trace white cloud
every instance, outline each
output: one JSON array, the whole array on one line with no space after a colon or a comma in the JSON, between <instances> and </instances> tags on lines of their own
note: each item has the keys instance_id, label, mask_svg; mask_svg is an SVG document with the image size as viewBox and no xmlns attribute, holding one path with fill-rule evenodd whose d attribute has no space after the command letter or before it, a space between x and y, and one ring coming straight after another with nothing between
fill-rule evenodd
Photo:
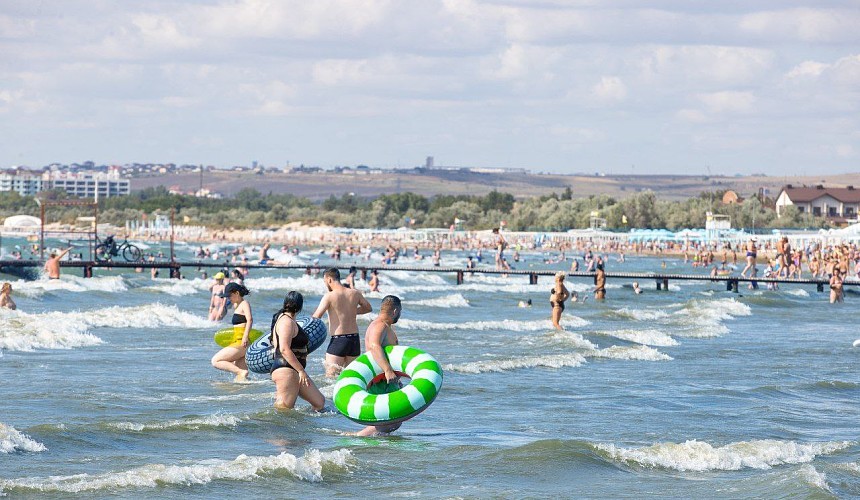
<instances>
[{"instance_id":1,"label":"white cloud","mask_svg":"<svg viewBox=\"0 0 860 500\"><path fill-rule=\"evenodd\" d=\"M629 151L654 162L636 161L637 170L667 169L666 154L677 172L686 172L684 160L720 156L728 143L757 170L806 170L811 162L845 169L857 156L857 132L860 128L860 19L855 0L728 2L553 0L431 0L410 3L391 0L196 0L192 1L142 0L133 4L66 0L46 9L38 2L6 0L0 4L0 114L0 165L62 160L86 150L96 159L102 150L114 161L138 161L156 146L180 157L162 159L229 164L254 157L267 162L267 155L315 164L340 163L354 157L376 165L408 164L438 150L455 163L527 165L539 170L581 170L593 164L629 164ZM339 137L337 152L329 146L332 136ZM72 141L63 128L77 131ZM578 155L564 155L573 144ZM135 134L119 133L133 126Z\"/></svg>"},{"instance_id":2,"label":"white cloud","mask_svg":"<svg viewBox=\"0 0 860 500\"><path fill-rule=\"evenodd\" d=\"M592 87L592 94L600 100L605 101L617 102L625 99L627 95L627 87L619 77L611 76L603 76L599 82Z\"/></svg>"}]
</instances>

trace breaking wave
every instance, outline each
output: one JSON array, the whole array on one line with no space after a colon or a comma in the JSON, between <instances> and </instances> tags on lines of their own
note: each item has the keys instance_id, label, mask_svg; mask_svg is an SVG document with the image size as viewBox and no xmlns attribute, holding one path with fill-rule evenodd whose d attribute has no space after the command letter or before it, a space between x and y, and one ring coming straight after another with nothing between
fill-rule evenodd
<instances>
[{"instance_id":1,"label":"breaking wave","mask_svg":"<svg viewBox=\"0 0 860 500\"><path fill-rule=\"evenodd\" d=\"M234 427L244 420L234 415L224 414L215 414L207 416L172 420L164 422L152 423L143 423L123 422L106 424L107 426L116 429L125 431L140 432L156 430L197 430L202 428L223 427Z\"/></svg>"},{"instance_id":2,"label":"breaking wave","mask_svg":"<svg viewBox=\"0 0 860 500\"><path fill-rule=\"evenodd\" d=\"M0 422L0 453L10 454L17 451L36 452L46 451L47 449L43 444L36 441L12 427Z\"/></svg>"},{"instance_id":3,"label":"breaking wave","mask_svg":"<svg viewBox=\"0 0 860 500\"><path fill-rule=\"evenodd\" d=\"M352 454L346 449L327 452L310 449L301 458L285 452L274 456L253 456L241 455L232 461L213 459L186 466L157 464L148 465L124 471L99 474L79 474L68 476L56 476L0 480L0 491L24 491L73 493L103 491L115 491L130 488L152 488L168 485L186 485L205 484L218 480L246 481L257 479L260 475L280 471L286 471L297 479L312 482L322 482L324 469L332 468L346 470Z\"/></svg>"},{"instance_id":4,"label":"breaking wave","mask_svg":"<svg viewBox=\"0 0 860 500\"><path fill-rule=\"evenodd\" d=\"M49 292L120 292L128 290L126 283L121 276L108 276L92 278L84 278L73 276L65 275L60 279L53 280L45 278L34 281L19 280L11 284L16 292L29 297L37 297Z\"/></svg>"},{"instance_id":5,"label":"breaking wave","mask_svg":"<svg viewBox=\"0 0 860 500\"><path fill-rule=\"evenodd\" d=\"M478 321L455 323L439 323L420 320L401 319L397 324L402 328L418 330L466 330L489 331L505 330L510 331L533 331L554 330L552 324L549 320L533 321L511 320ZM591 323L579 317L570 315L563 318L563 324L567 327L582 327Z\"/></svg>"},{"instance_id":6,"label":"breaking wave","mask_svg":"<svg viewBox=\"0 0 860 500\"><path fill-rule=\"evenodd\" d=\"M523 368L546 367L551 368L576 367L581 365L587 361L581 354L575 353L568 354L539 356L525 356L514 358L495 360L478 361L474 362L459 364L450 364L444 365L443 369L454 372L469 374L475 374L491 372L504 372Z\"/></svg>"},{"instance_id":7,"label":"breaking wave","mask_svg":"<svg viewBox=\"0 0 860 500\"><path fill-rule=\"evenodd\" d=\"M456 307L471 307L468 301L462 294L455 294L434 298L414 301L410 301L408 305L413 305L429 307L451 308Z\"/></svg>"},{"instance_id":8,"label":"breaking wave","mask_svg":"<svg viewBox=\"0 0 860 500\"><path fill-rule=\"evenodd\" d=\"M595 447L613 459L635 465L686 471L740 470L745 468L765 469L784 464L799 464L811 462L816 456L829 454L851 446L847 441L803 444L792 441L766 440L743 441L716 448L705 442L691 440L683 443L659 443L652 446L637 448L624 448L609 444L599 444Z\"/></svg>"}]
</instances>

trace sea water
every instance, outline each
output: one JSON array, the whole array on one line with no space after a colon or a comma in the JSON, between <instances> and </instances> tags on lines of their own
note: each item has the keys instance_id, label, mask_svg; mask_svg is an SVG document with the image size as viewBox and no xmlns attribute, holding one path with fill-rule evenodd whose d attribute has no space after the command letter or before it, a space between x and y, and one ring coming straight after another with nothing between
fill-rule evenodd
<instances>
[{"instance_id":1,"label":"sea water","mask_svg":"<svg viewBox=\"0 0 860 500\"><path fill-rule=\"evenodd\" d=\"M404 313L396 328L402 344L421 348L435 356L444 368L444 386L432 406L389 437L360 438L349 435L361 427L335 412L316 414L301 400L291 413L272 410L273 386L266 376L254 375L249 384L236 384L208 362L217 349L211 337L219 325L206 320L209 282L185 267L186 280L151 279L148 273L97 270L94 279L78 278L79 269L65 269L61 281L12 282L19 311L0 310L0 493L13 497L177 498L392 497L472 498L483 497L674 497L679 498L846 497L860 495L860 348L855 348L857 296L849 294L845 304L833 305L811 285L783 285L782 290L727 292L723 283L672 282L668 291L657 291L654 282L642 281L643 294L635 295L628 282L610 278L606 302L569 303L563 315L564 332L551 329L548 277L531 286L525 276L465 275L465 284L456 286L453 275L382 270L380 292L366 294L376 311L385 293L403 297ZM307 313L313 311L325 289L321 280L295 271L252 271L247 281L256 326L266 326L289 289L304 293ZM609 271L661 272L660 260L634 257L621 264L610 258ZM330 399L335 381L324 379L323 348L309 357L308 373ZM561 269L569 264L544 265L541 254L528 254L518 269ZM580 277L566 281L569 288L586 296L594 284ZM446 265L463 265L465 253L446 254ZM180 258L190 258L193 247L180 245ZM308 261L326 257L308 251L300 257ZM517 302L531 298L534 307L520 309ZM682 270L681 263L670 262L667 271ZM362 333L373 314L360 318Z\"/></svg>"}]
</instances>

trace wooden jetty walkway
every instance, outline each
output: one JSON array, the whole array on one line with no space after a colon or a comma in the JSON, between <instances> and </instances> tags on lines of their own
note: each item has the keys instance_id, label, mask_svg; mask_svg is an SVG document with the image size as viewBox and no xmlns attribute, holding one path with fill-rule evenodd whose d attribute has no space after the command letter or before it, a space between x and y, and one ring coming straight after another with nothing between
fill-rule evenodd
<instances>
[{"instance_id":1,"label":"wooden jetty walkway","mask_svg":"<svg viewBox=\"0 0 860 500\"><path fill-rule=\"evenodd\" d=\"M80 268L84 277L92 277L95 268L114 269L136 268L141 269L167 269L171 278L180 278L182 268L229 268L242 267L250 269L287 270L302 270L306 274L311 274L312 270L333 267L347 271L351 265L321 266L303 264L283 265L244 264L232 262L196 261L127 262L121 261L60 261L62 268ZM670 281L708 281L725 283L726 289L738 293L740 283L767 283L809 285L815 285L819 293L829 286L829 280L822 278L746 278L730 275L717 276L693 274L636 273L630 272L606 272L606 280L615 279L635 280L642 282L654 281L657 290L668 290ZM361 273L362 279L366 279L368 272L375 270L379 272L392 271L445 273L456 274L456 284L463 284L467 274L482 274L512 276L528 276L530 284L537 284L540 276L554 276L557 271L549 270L509 270L505 271L485 268L471 269L447 267L426 267L386 265L355 265L356 269ZM37 271L45 265L43 260L0 260L0 271L21 276L24 269L33 268ZM567 272L568 276L574 278L594 278L595 272ZM860 281L844 281L845 286L860 286Z\"/></svg>"}]
</instances>

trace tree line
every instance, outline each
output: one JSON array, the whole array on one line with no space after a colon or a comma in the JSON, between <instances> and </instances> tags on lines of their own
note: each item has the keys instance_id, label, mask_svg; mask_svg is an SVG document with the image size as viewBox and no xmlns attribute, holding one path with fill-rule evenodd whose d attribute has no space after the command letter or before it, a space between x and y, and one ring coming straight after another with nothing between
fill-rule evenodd
<instances>
[{"instance_id":1,"label":"tree line","mask_svg":"<svg viewBox=\"0 0 860 500\"><path fill-rule=\"evenodd\" d=\"M371 199L348 194L316 202L291 194L263 193L251 188L243 189L230 198L215 199L171 194L163 186L137 191L127 196L99 199L99 220L123 227L126 220L140 220L154 214L166 214L175 209L178 222L215 228L246 228L277 227L292 222L361 228L434 227L448 228L458 220L457 229L482 230L497 227L504 221L507 229L519 231L560 231L589 227L592 215L604 219L608 230L625 230L631 228L664 228L672 230L704 227L706 212L729 215L733 227L749 229L780 228L814 228L829 227L826 219L802 213L794 206L788 207L778 219L771 200L752 197L739 204L723 205L721 192L703 192L698 196L680 201L660 200L650 191L637 193L620 200L605 194L576 198L569 187L563 193L517 200L513 194L496 191L483 195L440 195L429 197L409 192L383 195ZM15 192L2 192L0 196L0 215L28 214L39 216L39 208L33 197L22 196ZM91 215L90 211L81 207L54 207L48 213L48 222L73 223L77 217ZM49 191L39 195L48 200L62 200L68 196L62 191Z\"/></svg>"}]
</instances>

